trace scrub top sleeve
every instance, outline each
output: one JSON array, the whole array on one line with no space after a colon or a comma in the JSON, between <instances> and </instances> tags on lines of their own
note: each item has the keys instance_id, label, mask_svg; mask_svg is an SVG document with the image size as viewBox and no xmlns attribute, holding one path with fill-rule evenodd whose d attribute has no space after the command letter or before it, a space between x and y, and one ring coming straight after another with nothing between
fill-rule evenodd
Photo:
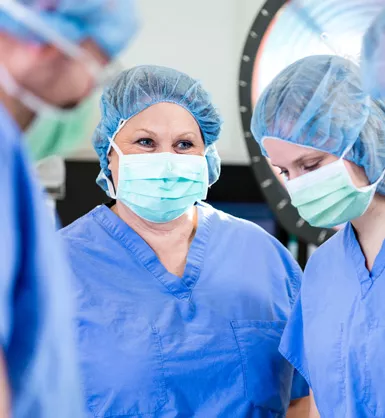
<instances>
[{"instance_id":1,"label":"scrub top sleeve","mask_svg":"<svg viewBox=\"0 0 385 418\"><path fill-rule=\"evenodd\" d=\"M294 370L293 380L291 394L291 400L294 400L305 397L309 395L309 386L307 382L304 378L298 371L299 370Z\"/></svg>"},{"instance_id":2,"label":"scrub top sleeve","mask_svg":"<svg viewBox=\"0 0 385 418\"><path fill-rule=\"evenodd\" d=\"M279 350L280 352L306 380L311 388L308 370L307 361L305 350L303 332L303 320L302 311L301 294L299 294L295 303L281 339Z\"/></svg>"}]
</instances>

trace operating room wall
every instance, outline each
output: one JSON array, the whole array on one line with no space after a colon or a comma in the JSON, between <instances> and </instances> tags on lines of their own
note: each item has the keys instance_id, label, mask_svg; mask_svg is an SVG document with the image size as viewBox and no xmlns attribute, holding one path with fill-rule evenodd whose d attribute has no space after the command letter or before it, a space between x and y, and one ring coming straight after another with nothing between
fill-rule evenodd
<instances>
[{"instance_id":1,"label":"operating room wall","mask_svg":"<svg viewBox=\"0 0 385 418\"><path fill-rule=\"evenodd\" d=\"M121 62L125 68L141 64L154 64L170 66L185 72L201 80L206 88L212 95L214 103L220 110L224 120L223 132L218 143L218 148L224 164L249 164L249 159L242 132L238 109L238 78L239 64L245 38L254 18L264 2L263 0L163 0L159 1L149 0L139 0L139 5L142 21L141 31L128 50L122 55ZM84 146L73 155L72 159L94 159L95 155L89 140L84 142ZM97 120L97 112L95 112L95 124Z\"/></svg>"}]
</instances>

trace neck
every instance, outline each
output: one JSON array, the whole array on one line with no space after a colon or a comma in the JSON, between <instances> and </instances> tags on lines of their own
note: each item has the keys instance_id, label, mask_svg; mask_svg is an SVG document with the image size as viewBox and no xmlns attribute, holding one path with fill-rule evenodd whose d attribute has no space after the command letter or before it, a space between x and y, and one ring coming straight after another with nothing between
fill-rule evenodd
<instances>
[{"instance_id":1,"label":"neck","mask_svg":"<svg viewBox=\"0 0 385 418\"><path fill-rule=\"evenodd\" d=\"M0 101L4 106L19 126L22 131L26 130L33 120L35 115L31 110L24 105L17 99L9 95L0 87Z\"/></svg>"},{"instance_id":2,"label":"neck","mask_svg":"<svg viewBox=\"0 0 385 418\"><path fill-rule=\"evenodd\" d=\"M380 195L376 193L370 206L366 213L352 222L353 225L358 235L364 238L368 237L372 238L377 236L382 238L383 241L385 238L385 196Z\"/></svg>"},{"instance_id":3,"label":"neck","mask_svg":"<svg viewBox=\"0 0 385 418\"><path fill-rule=\"evenodd\" d=\"M184 241L188 241L193 238L195 231L196 206L193 207L187 212L177 219L167 223L159 224L150 222L142 219L121 202L117 201L115 205L111 209L116 214L136 232L152 246L152 242L158 242L165 238L168 240Z\"/></svg>"},{"instance_id":4,"label":"neck","mask_svg":"<svg viewBox=\"0 0 385 418\"><path fill-rule=\"evenodd\" d=\"M385 239L385 197L376 193L373 200L366 213L352 222L356 232L357 238L361 245L364 254L367 260L369 268L373 265L374 260L380 250Z\"/></svg>"}]
</instances>

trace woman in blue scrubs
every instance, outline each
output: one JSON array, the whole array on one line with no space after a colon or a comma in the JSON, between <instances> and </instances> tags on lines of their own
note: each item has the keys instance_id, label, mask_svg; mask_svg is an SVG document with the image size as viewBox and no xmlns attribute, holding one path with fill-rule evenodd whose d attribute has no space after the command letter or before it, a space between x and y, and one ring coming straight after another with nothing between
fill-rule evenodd
<instances>
[{"instance_id":1,"label":"woman in blue scrubs","mask_svg":"<svg viewBox=\"0 0 385 418\"><path fill-rule=\"evenodd\" d=\"M306 379L314 394L313 409L315 417L317 407L321 417L385 417L385 248L383 244L385 236L385 105L371 99L362 89L359 68L346 59L335 56L314 56L305 58L291 65L275 78L262 95L253 113L252 130L263 151L282 172L293 204L298 208L300 215L312 225L319 227L333 227L345 224L343 228L315 252L307 264L300 293L281 341L280 351Z\"/></svg>"},{"instance_id":2,"label":"woman in blue scrubs","mask_svg":"<svg viewBox=\"0 0 385 418\"><path fill-rule=\"evenodd\" d=\"M278 352L280 338L300 286L301 272L287 250L271 236L252 223L232 217L202 202L209 188L219 177L220 161L214 143L219 137L221 121L206 92L198 82L187 75L165 67L141 66L124 72L104 91L101 101L102 116L93 140L102 168L98 183L115 199L112 204L99 206L60 232L69 250L71 264L76 277L78 339L85 394L90 417L146 416L151 417L284 417L290 401L307 395L305 382ZM298 409L306 411L307 399L290 408L293 416L304 417Z\"/></svg>"}]
</instances>

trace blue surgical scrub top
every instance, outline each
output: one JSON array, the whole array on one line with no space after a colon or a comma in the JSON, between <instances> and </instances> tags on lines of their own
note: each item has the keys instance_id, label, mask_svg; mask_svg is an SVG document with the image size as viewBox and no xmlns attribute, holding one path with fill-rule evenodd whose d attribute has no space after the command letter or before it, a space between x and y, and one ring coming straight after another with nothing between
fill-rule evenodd
<instances>
[{"instance_id":1,"label":"blue surgical scrub top","mask_svg":"<svg viewBox=\"0 0 385 418\"><path fill-rule=\"evenodd\" d=\"M9 383L12 393L12 418L55 418L82 417L83 413L80 381L75 356L75 343L73 331L69 269L64 263L62 251L58 248L57 237L52 227L52 221L47 212L42 194L33 176L21 144L22 134L7 112L0 104L0 172L2 200L0 208L0 349L4 354L9 376Z\"/></svg>"},{"instance_id":2,"label":"blue surgical scrub top","mask_svg":"<svg viewBox=\"0 0 385 418\"><path fill-rule=\"evenodd\" d=\"M77 313L78 337L85 394L90 417L126 417L130 416L163 417L283 417L291 397L307 396L308 389L304 379L293 373L293 367L278 353L278 345L292 305L300 286L301 272L289 253L280 243L257 226L215 210L210 205L198 204L198 227L189 251L184 276L180 278L168 272L145 241L106 206L101 205L60 232L67 245L76 279L78 309Z\"/></svg>"},{"instance_id":3,"label":"blue surgical scrub top","mask_svg":"<svg viewBox=\"0 0 385 418\"><path fill-rule=\"evenodd\" d=\"M306 268L300 294L282 339L280 349L282 353L304 376L313 390L317 406L322 417L342 417L346 418L385 417L385 246L380 250L371 273L367 270L364 257L350 222L343 230L339 232L317 250L310 259Z\"/></svg>"}]
</instances>

